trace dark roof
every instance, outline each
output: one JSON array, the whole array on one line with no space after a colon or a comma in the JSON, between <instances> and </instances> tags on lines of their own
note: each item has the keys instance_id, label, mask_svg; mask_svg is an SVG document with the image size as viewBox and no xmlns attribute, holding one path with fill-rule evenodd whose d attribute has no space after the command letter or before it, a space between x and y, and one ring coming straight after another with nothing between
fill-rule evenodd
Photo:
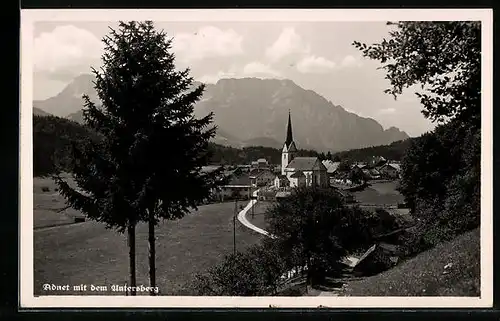
<instances>
[{"instance_id":1,"label":"dark roof","mask_svg":"<svg viewBox=\"0 0 500 321\"><path fill-rule=\"evenodd\" d=\"M264 168L260 169L254 169L249 172L249 176L256 177L262 175L267 172L273 174L271 170L267 168Z\"/></svg>"},{"instance_id":2,"label":"dark roof","mask_svg":"<svg viewBox=\"0 0 500 321\"><path fill-rule=\"evenodd\" d=\"M315 170L325 170L326 172L326 167L321 163L317 157L296 157L288 164L287 168L289 168L293 169L297 171L310 171L314 169Z\"/></svg>"},{"instance_id":3,"label":"dark roof","mask_svg":"<svg viewBox=\"0 0 500 321\"><path fill-rule=\"evenodd\" d=\"M240 175L242 176L234 177L229 181L227 185L251 185L251 183L250 179L248 175Z\"/></svg>"},{"instance_id":4,"label":"dark roof","mask_svg":"<svg viewBox=\"0 0 500 321\"><path fill-rule=\"evenodd\" d=\"M304 177L304 173L301 171L297 171L295 172L289 177L294 178Z\"/></svg>"}]
</instances>

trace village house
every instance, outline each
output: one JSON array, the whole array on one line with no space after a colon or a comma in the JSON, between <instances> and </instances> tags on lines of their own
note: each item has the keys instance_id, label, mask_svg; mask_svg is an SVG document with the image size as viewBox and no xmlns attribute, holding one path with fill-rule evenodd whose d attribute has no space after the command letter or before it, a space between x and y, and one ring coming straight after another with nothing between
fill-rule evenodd
<instances>
[{"instance_id":1,"label":"village house","mask_svg":"<svg viewBox=\"0 0 500 321\"><path fill-rule=\"evenodd\" d=\"M222 201L229 198L232 199L236 198L241 199L249 199L251 195L252 190L252 186L250 178L248 174L243 173L238 175L232 175L229 179L226 185L222 186L220 194Z\"/></svg>"},{"instance_id":2,"label":"village house","mask_svg":"<svg viewBox=\"0 0 500 321\"><path fill-rule=\"evenodd\" d=\"M400 164L391 162L387 162L387 163L380 167L378 170L379 171L381 176L386 178L393 179L399 178L400 176L401 169Z\"/></svg>"},{"instance_id":3,"label":"village house","mask_svg":"<svg viewBox=\"0 0 500 321\"><path fill-rule=\"evenodd\" d=\"M361 169L361 170L367 168L368 166L368 164L364 162L354 162L356 163L352 164L351 168L354 169L354 168Z\"/></svg>"},{"instance_id":4,"label":"village house","mask_svg":"<svg viewBox=\"0 0 500 321\"><path fill-rule=\"evenodd\" d=\"M330 160L323 160L322 164L326 167L327 171L327 175L329 179L330 180L331 180L335 177L338 172L338 167L339 169L340 162L334 162Z\"/></svg>"},{"instance_id":5,"label":"village house","mask_svg":"<svg viewBox=\"0 0 500 321\"><path fill-rule=\"evenodd\" d=\"M384 157L380 156L374 156L370 162L370 165L374 168L378 168L384 165L387 161Z\"/></svg>"},{"instance_id":6,"label":"village house","mask_svg":"<svg viewBox=\"0 0 500 321\"><path fill-rule=\"evenodd\" d=\"M251 185L254 187L258 187L267 186L272 184L276 176L271 170L267 168L262 168L264 169L254 169L250 171L249 176L249 177L251 181Z\"/></svg>"},{"instance_id":7,"label":"village house","mask_svg":"<svg viewBox=\"0 0 500 321\"><path fill-rule=\"evenodd\" d=\"M252 161L251 166L252 169L260 169L269 168L270 166L268 161L264 158L259 158L258 160L254 161Z\"/></svg>"},{"instance_id":8,"label":"village house","mask_svg":"<svg viewBox=\"0 0 500 321\"><path fill-rule=\"evenodd\" d=\"M248 173L251 169L251 165L247 165L246 164L242 165L237 165L237 168L241 169L242 172L244 172Z\"/></svg>"},{"instance_id":9,"label":"village house","mask_svg":"<svg viewBox=\"0 0 500 321\"><path fill-rule=\"evenodd\" d=\"M290 186L290 182L287 177L288 176L284 175L279 174L275 176L274 182L273 186L279 189L281 189L286 188Z\"/></svg>"}]
</instances>

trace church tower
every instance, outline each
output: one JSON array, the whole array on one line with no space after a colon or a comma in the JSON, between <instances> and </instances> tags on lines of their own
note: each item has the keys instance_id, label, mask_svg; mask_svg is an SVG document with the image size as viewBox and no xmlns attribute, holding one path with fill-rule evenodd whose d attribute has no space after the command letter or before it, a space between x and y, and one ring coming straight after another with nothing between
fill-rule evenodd
<instances>
[{"instance_id":1,"label":"church tower","mask_svg":"<svg viewBox=\"0 0 500 321\"><path fill-rule=\"evenodd\" d=\"M293 140L292 130L291 117L290 110L289 112L286 141L285 142L282 150L281 173L283 175L285 175L285 169L288 165L293 159L297 150L296 146Z\"/></svg>"}]
</instances>

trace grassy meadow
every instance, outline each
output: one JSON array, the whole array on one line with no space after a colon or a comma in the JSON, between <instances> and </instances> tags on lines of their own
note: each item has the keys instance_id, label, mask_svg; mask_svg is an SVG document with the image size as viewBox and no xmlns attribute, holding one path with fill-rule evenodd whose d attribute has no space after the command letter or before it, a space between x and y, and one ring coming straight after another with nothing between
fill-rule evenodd
<instances>
[{"instance_id":1,"label":"grassy meadow","mask_svg":"<svg viewBox=\"0 0 500 321\"><path fill-rule=\"evenodd\" d=\"M35 295L59 294L68 295L88 294L99 295L125 295L125 293L109 291L112 284L124 285L128 280L128 249L126 236L113 230L107 230L102 224L91 221L74 224L74 218L83 215L73 210L58 211L65 207L64 199L55 191L55 186L48 178L34 178L34 279ZM160 222L156 230L156 260L157 284L162 295L190 295L188 285L196 273L203 273L211 266L221 261L224 255L233 253L233 223L234 203L221 203L202 206L180 220ZM137 228L136 241L137 285L148 286L148 232L146 224L140 224ZM236 241L237 251L260 241L261 236L243 226L236 220ZM88 285L86 292L72 291L63 291L47 292L42 289L44 283L59 285ZM108 292L93 292L89 290L90 284L108 286Z\"/></svg>"}]
</instances>

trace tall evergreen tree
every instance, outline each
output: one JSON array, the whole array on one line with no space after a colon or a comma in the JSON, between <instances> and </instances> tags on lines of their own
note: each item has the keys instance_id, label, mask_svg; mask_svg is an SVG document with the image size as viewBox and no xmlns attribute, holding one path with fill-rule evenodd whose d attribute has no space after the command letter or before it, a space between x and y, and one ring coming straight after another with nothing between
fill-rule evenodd
<instances>
[{"instance_id":1,"label":"tall evergreen tree","mask_svg":"<svg viewBox=\"0 0 500 321\"><path fill-rule=\"evenodd\" d=\"M85 95L84 123L98 133L101 138L98 143L88 141L73 148L74 155L73 176L78 188L74 189L59 176L55 177L61 192L72 207L87 214L90 219L105 223L108 228L115 228L120 232L128 231L130 267L130 282L132 287L136 286L135 269L135 227L139 221L149 222L149 240L150 286L156 286L155 267L155 243L154 228L160 219L179 219L209 196L209 191L217 182L217 172L207 174L201 173L201 166L206 164L209 156L207 143L215 134L216 126L211 126L213 114L198 119L193 116L194 103L200 99L205 86L192 88L193 79L189 75L189 69L177 71L174 65L174 55L170 52L172 40L167 38L166 33L156 31L152 22L133 22L120 22L118 30L111 29L110 34L103 39L105 47L102 59L103 65L101 71L92 70L96 77L95 88L103 106L97 106Z\"/></svg>"}]
</instances>

